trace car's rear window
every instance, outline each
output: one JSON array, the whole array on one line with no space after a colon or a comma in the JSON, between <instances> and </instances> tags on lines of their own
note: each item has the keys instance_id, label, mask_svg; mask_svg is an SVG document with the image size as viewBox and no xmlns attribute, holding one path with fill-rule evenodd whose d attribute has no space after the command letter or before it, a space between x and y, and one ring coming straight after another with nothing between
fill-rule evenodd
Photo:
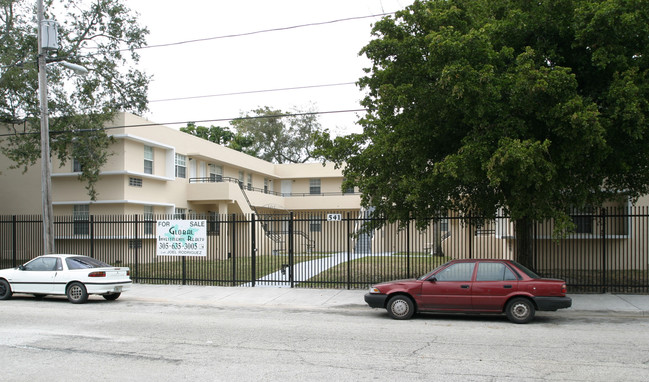
<instances>
[{"instance_id":1,"label":"car's rear window","mask_svg":"<svg viewBox=\"0 0 649 382\"><path fill-rule=\"evenodd\" d=\"M66 263L69 269L82 269L95 268L110 267L110 265L101 261L89 257L85 257L79 256L81 257L72 257L66 258Z\"/></svg>"},{"instance_id":2,"label":"car's rear window","mask_svg":"<svg viewBox=\"0 0 649 382\"><path fill-rule=\"evenodd\" d=\"M531 270L521 264L517 262L513 262L517 268L523 272L529 277L535 279L541 278L541 277Z\"/></svg>"}]
</instances>

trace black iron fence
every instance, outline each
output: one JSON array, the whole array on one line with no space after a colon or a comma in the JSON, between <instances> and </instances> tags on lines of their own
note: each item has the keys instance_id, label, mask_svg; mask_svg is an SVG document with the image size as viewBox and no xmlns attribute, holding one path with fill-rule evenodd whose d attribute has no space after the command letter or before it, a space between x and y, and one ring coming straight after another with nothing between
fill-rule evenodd
<instances>
[{"instance_id":1,"label":"black iron fence","mask_svg":"<svg viewBox=\"0 0 649 382\"><path fill-rule=\"evenodd\" d=\"M388 223L364 213L331 211L301 214L188 216L184 219L205 220L207 248L205 256L159 256L157 234L157 221L174 220L176 216L119 216L59 217L55 219L55 252L86 254L114 265L130 266L134 282L235 286L253 286L266 285L315 288L363 288L380 281L419 276L453 258L519 258L513 221L504 216L489 220L467 216L449 216L431 219L421 224L412 220L401 225ZM543 276L566 279L571 293L649 293L649 211L645 208L610 208L573 215L576 231L556 239L552 221L536 224L533 229L530 266ZM41 216L0 216L0 264L3 268L17 266L43 253Z\"/></svg>"}]
</instances>

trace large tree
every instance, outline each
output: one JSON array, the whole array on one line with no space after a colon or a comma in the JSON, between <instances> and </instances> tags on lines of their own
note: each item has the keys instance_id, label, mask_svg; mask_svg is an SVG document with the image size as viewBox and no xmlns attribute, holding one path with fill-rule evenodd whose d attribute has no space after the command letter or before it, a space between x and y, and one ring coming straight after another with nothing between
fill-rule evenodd
<instances>
[{"instance_id":1,"label":"large tree","mask_svg":"<svg viewBox=\"0 0 649 382\"><path fill-rule=\"evenodd\" d=\"M146 110L149 78L140 71L133 68L139 58L136 49L145 46L146 28L140 27L136 15L127 8L124 0L64 0L60 1L44 0L46 19L54 19L58 22L59 50L48 53L48 74L51 153L65 163L73 158L80 162L82 171L81 177L86 183L91 199L96 197L94 185L98 179L100 167L107 161L109 140L103 126L120 111L140 113ZM15 167L27 169L40 157L40 109L38 99L37 31L35 0L0 0L0 122L11 126L8 130L3 128L2 152L15 162ZM63 60L84 66L90 72L85 76L78 76L54 62Z\"/></svg>"},{"instance_id":2,"label":"large tree","mask_svg":"<svg viewBox=\"0 0 649 382\"><path fill-rule=\"evenodd\" d=\"M331 140L326 133L321 142L330 159L343 164L348 186L357 185L363 193L363 202L395 221L413 217L428 218L452 209L467 214L493 217L501 208L515 220L519 259L529 264L529 223L554 218L560 228L570 227L569 209L596 205L618 194L634 198L649 191L649 1L637 0L435 0L419 2L376 23L372 39L362 51L373 63L359 83L368 93L362 102L369 112L360 121L363 133Z\"/></svg>"},{"instance_id":3,"label":"large tree","mask_svg":"<svg viewBox=\"0 0 649 382\"><path fill-rule=\"evenodd\" d=\"M242 148L243 152L274 163L304 163L314 159L313 152L315 148L314 137L323 130L314 111L303 111L296 109L290 114L277 109L272 109L267 106L242 114L241 118L233 120L231 124L240 136L252 139L252 144Z\"/></svg>"}]
</instances>

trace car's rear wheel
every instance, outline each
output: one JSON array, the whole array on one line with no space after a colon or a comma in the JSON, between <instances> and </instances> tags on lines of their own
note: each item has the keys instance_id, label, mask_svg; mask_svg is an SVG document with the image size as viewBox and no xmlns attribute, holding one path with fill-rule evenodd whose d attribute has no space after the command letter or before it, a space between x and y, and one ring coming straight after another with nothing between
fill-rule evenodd
<instances>
[{"instance_id":1,"label":"car's rear wheel","mask_svg":"<svg viewBox=\"0 0 649 382\"><path fill-rule=\"evenodd\" d=\"M2 279L0 279L0 300L6 300L12 297L12 292L11 288L9 284L6 280Z\"/></svg>"},{"instance_id":2,"label":"car's rear wheel","mask_svg":"<svg viewBox=\"0 0 649 382\"><path fill-rule=\"evenodd\" d=\"M410 297L403 295L398 295L389 299L388 303L386 308L389 315L394 319L402 320L409 319L414 315L415 308L412 300Z\"/></svg>"},{"instance_id":3,"label":"car's rear wheel","mask_svg":"<svg viewBox=\"0 0 649 382\"><path fill-rule=\"evenodd\" d=\"M110 293L112 294L107 294L103 295L104 299L111 301L115 300L120 297L121 293Z\"/></svg>"},{"instance_id":4,"label":"car's rear wheel","mask_svg":"<svg viewBox=\"0 0 649 382\"><path fill-rule=\"evenodd\" d=\"M82 283L76 282L72 282L68 287L66 293L68 300L72 303L79 304L84 303L88 300L88 296L87 291L85 287Z\"/></svg>"},{"instance_id":5,"label":"car's rear wheel","mask_svg":"<svg viewBox=\"0 0 649 382\"><path fill-rule=\"evenodd\" d=\"M524 324L530 322L534 317L535 313L535 309L533 303L529 299L525 298L514 298L507 303L505 314L506 312L507 317L511 322L519 324Z\"/></svg>"}]
</instances>

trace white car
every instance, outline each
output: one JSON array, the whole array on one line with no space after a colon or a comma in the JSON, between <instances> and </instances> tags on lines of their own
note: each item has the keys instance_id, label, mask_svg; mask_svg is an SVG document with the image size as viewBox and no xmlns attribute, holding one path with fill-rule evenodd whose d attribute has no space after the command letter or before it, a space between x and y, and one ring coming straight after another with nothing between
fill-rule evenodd
<instances>
[{"instance_id":1,"label":"white car","mask_svg":"<svg viewBox=\"0 0 649 382\"><path fill-rule=\"evenodd\" d=\"M102 295L106 300L115 300L132 284L129 267L115 267L87 256L64 254L53 254L38 257L16 268L0 270L0 300L10 299L13 293L33 294L37 297L42 297L46 295L66 295L70 302L79 304L87 301L90 294Z\"/></svg>"}]
</instances>

